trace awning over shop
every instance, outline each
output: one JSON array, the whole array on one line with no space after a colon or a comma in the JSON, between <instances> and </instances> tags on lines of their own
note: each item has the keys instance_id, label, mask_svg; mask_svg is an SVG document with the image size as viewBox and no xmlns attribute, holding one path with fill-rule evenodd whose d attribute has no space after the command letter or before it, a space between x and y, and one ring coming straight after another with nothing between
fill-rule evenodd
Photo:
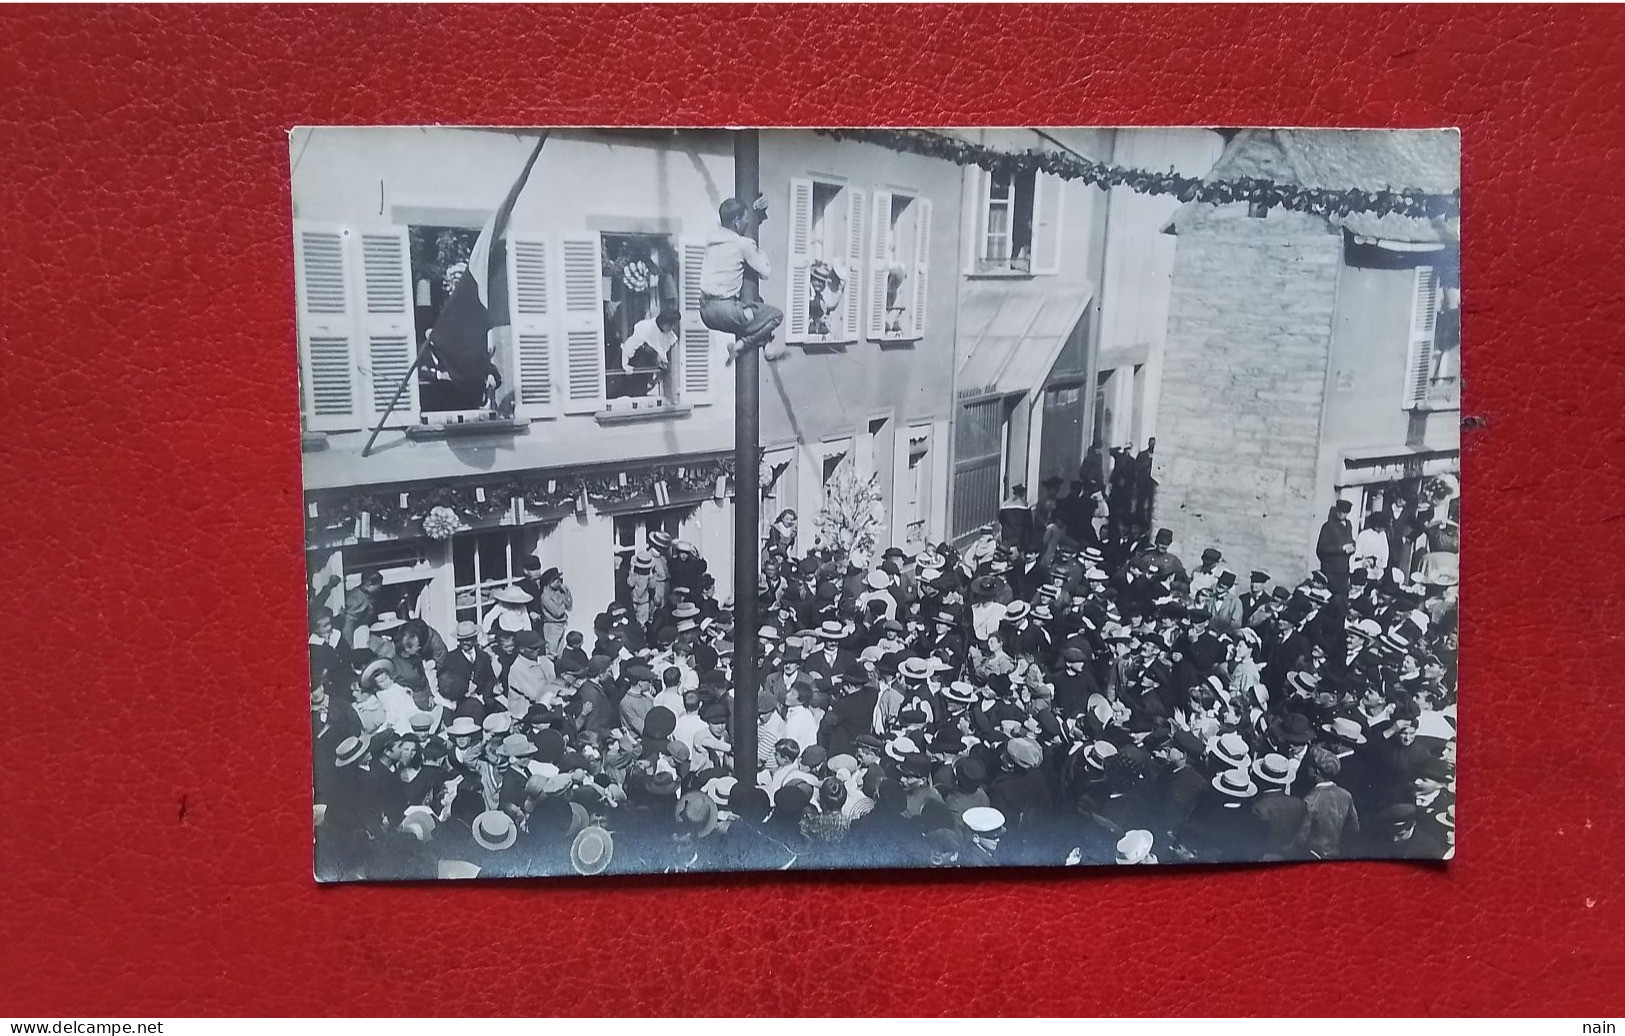
<instances>
[{"instance_id":1,"label":"awning over shop","mask_svg":"<svg viewBox=\"0 0 1625 1036\"><path fill-rule=\"evenodd\" d=\"M1459 473L1460 457L1459 449L1384 446L1343 451L1337 485L1342 486L1364 485Z\"/></svg>"},{"instance_id":2,"label":"awning over shop","mask_svg":"<svg viewBox=\"0 0 1625 1036\"><path fill-rule=\"evenodd\" d=\"M1041 386L1072 331L1084 316L1091 299L1087 290L1064 291L1003 280L970 283L962 293L956 354L964 358L956 377L959 397L1025 394Z\"/></svg>"}]
</instances>

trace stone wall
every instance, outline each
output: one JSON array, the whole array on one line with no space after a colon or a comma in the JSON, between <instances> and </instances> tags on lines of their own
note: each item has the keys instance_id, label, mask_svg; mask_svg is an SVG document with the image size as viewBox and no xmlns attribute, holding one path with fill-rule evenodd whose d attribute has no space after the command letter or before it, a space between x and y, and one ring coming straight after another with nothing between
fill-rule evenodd
<instances>
[{"instance_id":1,"label":"stone wall","mask_svg":"<svg viewBox=\"0 0 1625 1036\"><path fill-rule=\"evenodd\" d=\"M1202 217L1179 229L1157 427L1157 524L1175 532L1175 551L1191 566L1206 546L1218 546L1245 586L1248 569L1265 568L1279 582L1296 581L1315 567L1313 535L1316 513L1330 504L1316 499L1316 466L1342 240L1320 220L1286 212L1253 219L1229 210Z\"/></svg>"}]
</instances>

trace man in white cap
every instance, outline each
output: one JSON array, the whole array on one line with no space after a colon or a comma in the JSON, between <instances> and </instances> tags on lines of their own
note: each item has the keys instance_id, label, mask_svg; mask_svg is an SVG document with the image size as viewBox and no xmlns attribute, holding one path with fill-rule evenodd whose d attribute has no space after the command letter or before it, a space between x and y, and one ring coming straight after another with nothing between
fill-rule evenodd
<instances>
[{"instance_id":1,"label":"man in white cap","mask_svg":"<svg viewBox=\"0 0 1625 1036\"><path fill-rule=\"evenodd\" d=\"M960 855L960 864L971 866L994 866L998 864L998 851L1001 840L1005 833L1005 815L994 807L972 807L964 812L961 818L970 835L968 850Z\"/></svg>"}]
</instances>

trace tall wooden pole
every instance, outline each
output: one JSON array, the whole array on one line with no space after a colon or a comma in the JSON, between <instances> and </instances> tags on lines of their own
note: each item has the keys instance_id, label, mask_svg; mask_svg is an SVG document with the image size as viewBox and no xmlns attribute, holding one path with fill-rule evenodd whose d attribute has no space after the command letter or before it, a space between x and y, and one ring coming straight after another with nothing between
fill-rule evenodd
<instances>
[{"instance_id":1,"label":"tall wooden pole","mask_svg":"<svg viewBox=\"0 0 1625 1036\"><path fill-rule=\"evenodd\" d=\"M741 789L755 786L757 778L759 613L758 600L760 477L760 347L741 350L735 361L735 424L734 601L734 707L733 740L734 774ZM734 131L735 197L748 206L760 195L759 134L755 129ZM741 298L747 305L761 300L756 282L748 275L743 282ZM749 233L754 240L758 235L754 219Z\"/></svg>"}]
</instances>

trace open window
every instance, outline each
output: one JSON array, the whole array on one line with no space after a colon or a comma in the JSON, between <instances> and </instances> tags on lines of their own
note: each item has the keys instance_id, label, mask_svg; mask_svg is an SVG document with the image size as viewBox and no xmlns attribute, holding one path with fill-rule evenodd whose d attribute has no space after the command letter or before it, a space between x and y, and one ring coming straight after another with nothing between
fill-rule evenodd
<instances>
[{"instance_id":1,"label":"open window","mask_svg":"<svg viewBox=\"0 0 1625 1036\"><path fill-rule=\"evenodd\" d=\"M676 246L669 234L605 233L601 235L604 315L603 397L610 411L676 405L679 397L679 382L674 370L680 364L682 313L679 260Z\"/></svg>"},{"instance_id":2,"label":"open window","mask_svg":"<svg viewBox=\"0 0 1625 1036\"><path fill-rule=\"evenodd\" d=\"M539 525L519 528L503 528L460 534L452 538L452 553L455 588L456 620L480 623L494 603L493 592L518 583L524 576L524 562L536 551L541 533Z\"/></svg>"},{"instance_id":3,"label":"open window","mask_svg":"<svg viewBox=\"0 0 1625 1036\"><path fill-rule=\"evenodd\" d=\"M440 317L457 280L468 267L469 258L478 238L480 229L460 226L412 225L407 227L416 347L421 348ZM440 368L431 352L426 355L416 377L421 412L428 414L481 409L484 405L484 392L480 386L455 386L447 372Z\"/></svg>"},{"instance_id":4,"label":"open window","mask_svg":"<svg viewBox=\"0 0 1625 1036\"><path fill-rule=\"evenodd\" d=\"M636 553L649 548L649 534L656 532L663 532L675 538L679 536L682 524L697 508L689 506L617 515L613 518L614 540L614 573L616 600L624 604L631 604L631 587L630 582L631 566Z\"/></svg>"},{"instance_id":5,"label":"open window","mask_svg":"<svg viewBox=\"0 0 1625 1036\"><path fill-rule=\"evenodd\" d=\"M977 231L973 238L970 272L983 275L1013 275L1052 274L1058 272L1062 185L1058 178L1033 171L993 170L979 172Z\"/></svg>"},{"instance_id":6,"label":"open window","mask_svg":"<svg viewBox=\"0 0 1625 1036\"><path fill-rule=\"evenodd\" d=\"M790 269L786 305L786 341L803 344L847 343L858 340L860 327L860 283L863 265L864 192L848 185L809 179L796 179L791 182L790 231Z\"/></svg>"},{"instance_id":7,"label":"open window","mask_svg":"<svg viewBox=\"0 0 1625 1036\"><path fill-rule=\"evenodd\" d=\"M873 341L912 341L924 337L926 331L931 215L932 206L930 200L898 192L878 191L874 194L873 217L868 274L870 286L867 315L867 336Z\"/></svg>"}]
</instances>

